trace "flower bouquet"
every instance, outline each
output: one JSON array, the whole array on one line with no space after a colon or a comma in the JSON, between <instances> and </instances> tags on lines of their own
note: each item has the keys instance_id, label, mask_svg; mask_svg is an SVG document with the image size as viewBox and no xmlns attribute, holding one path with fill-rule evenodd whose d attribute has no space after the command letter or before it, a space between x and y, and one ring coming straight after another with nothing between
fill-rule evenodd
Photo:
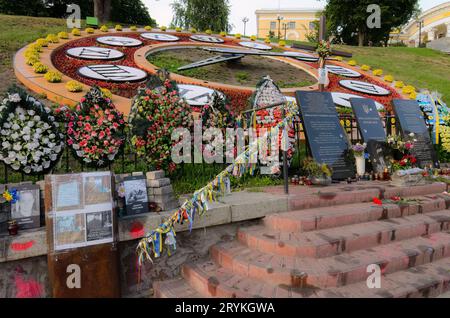
<instances>
[{"instance_id":1,"label":"flower bouquet","mask_svg":"<svg viewBox=\"0 0 450 318\"><path fill-rule=\"evenodd\" d=\"M358 143L355 145L353 145L351 149L355 157L357 172L358 176L362 176L364 175L366 171L365 162L365 151L367 147L367 143L362 144Z\"/></svg>"},{"instance_id":2,"label":"flower bouquet","mask_svg":"<svg viewBox=\"0 0 450 318\"><path fill-rule=\"evenodd\" d=\"M309 181L313 185L317 185L326 186L332 184L332 169L328 165L324 164L317 163L316 161L311 158L308 158L303 161L303 169L307 176Z\"/></svg>"},{"instance_id":3,"label":"flower bouquet","mask_svg":"<svg viewBox=\"0 0 450 318\"><path fill-rule=\"evenodd\" d=\"M0 160L11 167L14 171L19 171L25 174L32 175L43 174L49 171L54 167L63 151L64 145L64 136L60 133L59 126L50 108L45 106L39 101L34 98L18 87L12 87L7 96L0 104L0 142L2 146L0 153Z\"/></svg>"},{"instance_id":4,"label":"flower bouquet","mask_svg":"<svg viewBox=\"0 0 450 318\"><path fill-rule=\"evenodd\" d=\"M67 144L73 151L75 155L82 163L95 167L103 167L114 161L121 150L125 140L124 130L126 126L122 113L116 109L110 99L105 97L101 90L97 87L93 87L86 95L76 107L74 111L66 109L58 109L58 113L64 112L64 116L67 121L66 127L67 131Z\"/></svg>"},{"instance_id":5,"label":"flower bouquet","mask_svg":"<svg viewBox=\"0 0 450 318\"><path fill-rule=\"evenodd\" d=\"M141 89L135 99L128 120L130 128L131 138L131 143L135 148L138 156L144 158L149 165L154 169L163 169L171 173L175 171L177 167L171 158L171 149L178 143L172 140L172 133L177 128L185 127L186 128L191 126L192 122L191 107L179 96L176 84L168 79L162 81L154 76L149 81L153 86L146 89Z\"/></svg>"}]
</instances>

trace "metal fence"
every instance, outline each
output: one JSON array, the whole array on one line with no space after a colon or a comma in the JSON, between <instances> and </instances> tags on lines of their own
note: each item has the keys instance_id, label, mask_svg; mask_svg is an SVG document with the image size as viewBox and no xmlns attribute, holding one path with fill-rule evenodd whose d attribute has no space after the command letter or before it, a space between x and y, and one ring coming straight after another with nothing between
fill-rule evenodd
<instances>
[{"instance_id":1,"label":"metal fence","mask_svg":"<svg viewBox=\"0 0 450 318\"><path fill-rule=\"evenodd\" d=\"M126 144L125 148L121 155L117 157L115 161L110 165L102 169L89 168L74 157L73 152L66 147L58 163L51 173L62 174L80 172L85 172L103 170L107 170L115 172L116 174L129 173L137 171L142 171L146 172L149 168L143 159L141 159L134 153L133 148L130 144ZM12 183L30 181L36 182L44 179L44 175L29 176L15 171L3 163L0 166L0 184ZM353 114L341 114L339 117L340 121L347 133L349 140L353 143L362 142L357 123ZM295 143L296 151L307 156L309 152L301 121L298 119L294 121L294 127L296 139ZM388 134L396 133L396 122L394 116L388 114L381 117ZM180 173L182 173L186 165L191 165L186 163L181 165L181 169ZM218 168L226 166L226 164L215 164ZM202 167L207 164L200 164ZM299 160L303 159L299 156Z\"/></svg>"}]
</instances>

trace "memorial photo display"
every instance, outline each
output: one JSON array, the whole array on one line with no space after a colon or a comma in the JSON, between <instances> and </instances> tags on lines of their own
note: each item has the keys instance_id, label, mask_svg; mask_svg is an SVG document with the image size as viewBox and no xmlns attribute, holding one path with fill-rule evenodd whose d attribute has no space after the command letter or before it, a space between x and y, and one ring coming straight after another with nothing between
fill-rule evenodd
<instances>
[{"instance_id":1,"label":"memorial photo display","mask_svg":"<svg viewBox=\"0 0 450 318\"><path fill-rule=\"evenodd\" d=\"M382 173L387 166L385 162L385 144L387 136L376 105L372 99L356 98L350 98L350 102L357 121L359 131L362 137L363 141L367 144L367 148L373 168L376 173Z\"/></svg>"},{"instance_id":2,"label":"memorial photo display","mask_svg":"<svg viewBox=\"0 0 450 318\"><path fill-rule=\"evenodd\" d=\"M40 227L40 188L36 185L29 184L27 185L21 185L16 187L18 199L15 203L11 204L11 219L16 220L20 230L27 229L32 229Z\"/></svg>"},{"instance_id":3,"label":"memorial photo display","mask_svg":"<svg viewBox=\"0 0 450 318\"><path fill-rule=\"evenodd\" d=\"M133 215L145 213L149 212L148 205L147 185L145 176L131 176L125 178L124 181L125 194L126 214L129 215Z\"/></svg>"},{"instance_id":4,"label":"memorial photo display","mask_svg":"<svg viewBox=\"0 0 450 318\"><path fill-rule=\"evenodd\" d=\"M340 123L333 99L331 93L327 92L308 92L298 91L296 94L297 103L299 106L301 118L310 150L315 161L326 164L333 168L333 179L340 180L346 179L355 175L354 166L349 159L349 144L347 135Z\"/></svg>"},{"instance_id":5,"label":"memorial photo display","mask_svg":"<svg viewBox=\"0 0 450 318\"><path fill-rule=\"evenodd\" d=\"M411 100L407 100L393 99L393 105L394 111L400 126L402 134L406 138L410 133L414 133L417 140L414 144L414 148L412 150L412 154L417 158L418 162L421 167L428 167L431 165L436 168L439 168L439 162L426 125L424 116L417 101Z\"/></svg>"},{"instance_id":6,"label":"memorial photo display","mask_svg":"<svg viewBox=\"0 0 450 318\"><path fill-rule=\"evenodd\" d=\"M53 249L57 251L106 243L110 243L114 241L114 222L111 172L94 172L69 175L49 176L51 181L52 201L53 206L50 212L53 218Z\"/></svg>"}]
</instances>

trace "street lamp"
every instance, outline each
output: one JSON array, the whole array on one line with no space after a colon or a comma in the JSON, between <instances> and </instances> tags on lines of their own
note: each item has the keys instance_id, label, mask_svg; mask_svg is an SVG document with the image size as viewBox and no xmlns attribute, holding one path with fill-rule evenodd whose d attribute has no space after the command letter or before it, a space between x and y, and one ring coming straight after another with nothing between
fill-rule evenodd
<instances>
[{"instance_id":1,"label":"street lamp","mask_svg":"<svg viewBox=\"0 0 450 318\"><path fill-rule=\"evenodd\" d=\"M284 18L284 17L279 15L277 16L278 24L278 37L279 41L281 37L281 20L285 19Z\"/></svg>"},{"instance_id":2,"label":"street lamp","mask_svg":"<svg viewBox=\"0 0 450 318\"><path fill-rule=\"evenodd\" d=\"M242 20L242 21L244 24L244 38L246 34L246 23L249 22L249 18L248 17L244 17Z\"/></svg>"},{"instance_id":3,"label":"street lamp","mask_svg":"<svg viewBox=\"0 0 450 318\"><path fill-rule=\"evenodd\" d=\"M417 25L419 29L419 48L421 47L422 43L421 44L422 38L421 40L422 34L422 29L424 25L424 20L418 20L417 23Z\"/></svg>"}]
</instances>

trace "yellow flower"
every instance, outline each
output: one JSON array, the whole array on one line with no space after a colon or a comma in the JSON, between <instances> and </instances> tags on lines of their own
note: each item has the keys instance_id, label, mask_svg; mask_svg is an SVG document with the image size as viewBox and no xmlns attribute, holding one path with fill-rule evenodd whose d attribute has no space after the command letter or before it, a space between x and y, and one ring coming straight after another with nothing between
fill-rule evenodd
<instances>
[{"instance_id":1,"label":"yellow flower","mask_svg":"<svg viewBox=\"0 0 450 318\"><path fill-rule=\"evenodd\" d=\"M112 98L112 94L110 90L105 88L101 88L101 90L105 97L112 99L110 98Z\"/></svg>"},{"instance_id":2,"label":"yellow flower","mask_svg":"<svg viewBox=\"0 0 450 318\"><path fill-rule=\"evenodd\" d=\"M367 71L371 70L371 67L368 65L362 65L361 68L363 71Z\"/></svg>"},{"instance_id":3,"label":"yellow flower","mask_svg":"<svg viewBox=\"0 0 450 318\"><path fill-rule=\"evenodd\" d=\"M151 31L152 29L152 27L150 26L146 26L143 28L147 31Z\"/></svg>"},{"instance_id":4,"label":"yellow flower","mask_svg":"<svg viewBox=\"0 0 450 318\"><path fill-rule=\"evenodd\" d=\"M211 35L212 35L212 30L209 29L205 31L206 34Z\"/></svg>"},{"instance_id":5,"label":"yellow flower","mask_svg":"<svg viewBox=\"0 0 450 318\"><path fill-rule=\"evenodd\" d=\"M10 191L6 191L3 193L3 197L7 202L11 202L13 199L12 195L8 192Z\"/></svg>"},{"instance_id":6,"label":"yellow flower","mask_svg":"<svg viewBox=\"0 0 450 318\"><path fill-rule=\"evenodd\" d=\"M227 33L223 31L221 33L220 31L220 36L224 37L227 36Z\"/></svg>"},{"instance_id":7,"label":"yellow flower","mask_svg":"<svg viewBox=\"0 0 450 318\"><path fill-rule=\"evenodd\" d=\"M45 65L39 62L33 64L33 69L35 73L42 74L47 72L48 71L48 67Z\"/></svg>"},{"instance_id":8,"label":"yellow flower","mask_svg":"<svg viewBox=\"0 0 450 318\"><path fill-rule=\"evenodd\" d=\"M48 34L46 38L47 41L53 43L58 43L59 41L58 35L57 37L55 34Z\"/></svg>"},{"instance_id":9,"label":"yellow flower","mask_svg":"<svg viewBox=\"0 0 450 318\"><path fill-rule=\"evenodd\" d=\"M133 31L137 31L137 26L130 26L130 30Z\"/></svg>"},{"instance_id":10,"label":"yellow flower","mask_svg":"<svg viewBox=\"0 0 450 318\"><path fill-rule=\"evenodd\" d=\"M44 76L44 77L48 82L53 83L57 83L61 82L62 78L62 74L57 71L53 70L52 71L48 71Z\"/></svg>"},{"instance_id":11,"label":"yellow flower","mask_svg":"<svg viewBox=\"0 0 450 318\"><path fill-rule=\"evenodd\" d=\"M61 39L68 39L69 37L68 33L63 31L58 33L58 37Z\"/></svg>"},{"instance_id":12,"label":"yellow flower","mask_svg":"<svg viewBox=\"0 0 450 318\"><path fill-rule=\"evenodd\" d=\"M118 24L116 25L115 26L115 30L118 31L122 31L123 29L122 25Z\"/></svg>"},{"instance_id":13,"label":"yellow flower","mask_svg":"<svg viewBox=\"0 0 450 318\"><path fill-rule=\"evenodd\" d=\"M28 56L30 57L26 57L26 64L32 66L36 63L38 63L40 61L38 57L32 56Z\"/></svg>"},{"instance_id":14,"label":"yellow flower","mask_svg":"<svg viewBox=\"0 0 450 318\"><path fill-rule=\"evenodd\" d=\"M336 60L339 61L343 61L343 57L339 56L334 56L336 57L332 57Z\"/></svg>"},{"instance_id":15,"label":"yellow flower","mask_svg":"<svg viewBox=\"0 0 450 318\"><path fill-rule=\"evenodd\" d=\"M42 47L47 47L48 45L48 41L46 39L42 38L39 39L35 41L37 42L35 42L37 46Z\"/></svg>"},{"instance_id":16,"label":"yellow flower","mask_svg":"<svg viewBox=\"0 0 450 318\"><path fill-rule=\"evenodd\" d=\"M83 88L82 84L77 81L73 80L72 80L68 82L67 82L65 86L68 91L71 92L80 92L84 89Z\"/></svg>"},{"instance_id":17,"label":"yellow flower","mask_svg":"<svg viewBox=\"0 0 450 318\"><path fill-rule=\"evenodd\" d=\"M395 83L395 87L398 88L403 88L404 86L404 85L403 81L398 81Z\"/></svg>"},{"instance_id":18,"label":"yellow flower","mask_svg":"<svg viewBox=\"0 0 450 318\"><path fill-rule=\"evenodd\" d=\"M270 38L265 38L264 42L267 44L270 44L271 42Z\"/></svg>"},{"instance_id":19,"label":"yellow flower","mask_svg":"<svg viewBox=\"0 0 450 318\"><path fill-rule=\"evenodd\" d=\"M250 39L252 40L250 41L256 41L257 37L254 35L252 35Z\"/></svg>"},{"instance_id":20,"label":"yellow flower","mask_svg":"<svg viewBox=\"0 0 450 318\"><path fill-rule=\"evenodd\" d=\"M180 27L176 27L175 31L177 32L181 32L182 30L182 28Z\"/></svg>"},{"instance_id":21,"label":"yellow flower","mask_svg":"<svg viewBox=\"0 0 450 318\"><path fill-rule=\"evenodd\" d=\"M236 40L237 39L241 39L241 35L242 34L238 33L236 34L235 35Z\"/></svg>"},{"instance_id":22,"label":"yellow flower","mask_svg":"<svg viewBox=\"0 0 450 318\"><path fill-rule=\"evenodd\" d=\"M387 75L384 77L384 81L391 83L394 81L394 77L391 75Z\"/></svg>"},{"instance_id":23,"label":"yellow flower","mask_svg":"<svg viewBox=\"0 0 450 318\"><path fill-rule=\"evenodd\" d=\"M95 31L95 29L91 28L86 28L85 31L90 34L94 33Z\"/></svg>"},{"instance_id":24,"label":"yellow flower","mask_svg":"<svg viewBox=\"0 0 450 318\"><path fill-rule=\"evenodd\" d=\"M285 47L286 45L286 41L282 40L280 41L279 41L278 45L282 47Z\"/></svg>"},{"instance_id":25,"label":"yellow flower","mask_svg":"<svg viewBox=\"0 0 450 318\"><path fill-rule=\"evenodd\" d=\"M76 28L74 28L73 30L72 28L71 34L74 36L80 36L81 34L80 30Z\"/></svg>"},{"instance_id":26,"label":"yellow flower","mask_svg":"<svg viewBox=\"0 0 450 318\"><path fill-rule=\"evenodd\" d=\"M161 29L161 31L166 31L167 29L167 27L166 26L162 26Z\"/></svg>"},{"instance_id":27,"label":"yellow flower","mask_svg":"<svg viewBox=\"0 0 450 318\"><path fill-rule=\"evenodd\" d=\"M190 31L192 33L197 33L197 30L195 28L191 28Z\"/></svg>"},{"instance_id":28,"label":"yellow flower","mask_svg":"<svg viewBox=\"0 0 450 318\"><path fill-rule=\"evenodd\" d=\"M109 30L108 26L104 25L102 25L100 29L100 31L104 32L108 32Z\"/></svg>"},{"instance_id":29,"label":"yellow flower","mask_svg":"<svg viewBox=\"0 0 450 318\"><path fill-rule=\"evenodd\" d=\"M408 95L416 91L415 89L416 88L410 85L406 85L408 86L404 86L402 90L403 94L408 94Z\"/></svg>"},{"instance_id":30,"label":"yellow flower","mask_svg":"<svg viewBox=\"0 0 450 318\"><path fill-rule=\"evenodd\" d=\"M351 60L347 63L351 66L356 66L357 65L357 61L355 60Z\"/></svg>"},{"instance_id":31,"label":"yellow flower","mask_svg":"<svg viewBox=\"0 0 450 318\"><path fill-rule=\"evenodd\" d=\"M373 71L373 75L376 76L378 76L379 77L383 75L383 70L381 69L376 69Z\"/></svg>"}]
</instances>

